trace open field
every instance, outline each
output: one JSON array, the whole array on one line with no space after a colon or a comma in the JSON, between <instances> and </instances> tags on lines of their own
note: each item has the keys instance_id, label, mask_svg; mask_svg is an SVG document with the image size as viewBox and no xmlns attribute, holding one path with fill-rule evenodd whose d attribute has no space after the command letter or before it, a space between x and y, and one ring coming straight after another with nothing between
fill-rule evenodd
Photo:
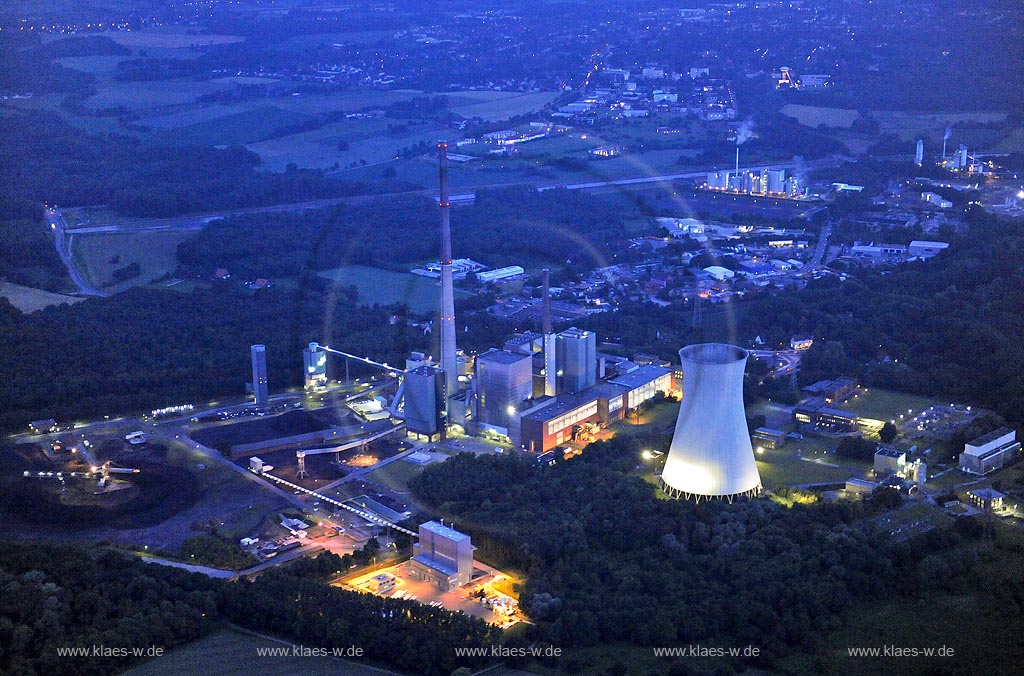
<instances>
[{"instance_id":1,"label":"open field","mask_svg":"<svg viewBox=\"0 0 1024 676\"><path fill-rule=\"evenodd\" d=\"M201 672L223 676L248 676L254 672L267 676L316 676L322 674L338 676L380 676L389 672L352 662L326 657L258 656L257 649L291 646L287 642L270 639L233 629L229 629L196 641L126 672L124 676L167 676L197 672L198 665L202 665ZM330 648L334 646L314 646Z\"/></svg>"},{"instance_id":2,"label":"open field","mask_svg":"<svg viewBox=\"0 0 1024 676\"><path fill-rule=\"evenodd\" d=\"M109 34L110 39L123 46L136 49L145 49L153 47L179 49L195 46L206 46L236 43L245 41L245 36L221 35L212 34L202 35L156 31L113 32Z\"/></svg>"},{"instance_id":3,"label":"open field","mask_svg":"<svg viewBox=\"0 0 1024 676\"><path fill-rule=\"evenodd\" d=\"M120 82L101 88L98 93L85 101L84 105L88 108L101 108L123 107L129 110L136 111L163 106L193 103L202 95L229 89L234 85L181 79L152 82Z\"/></svg>"},{"instance_id":4,"label":"open field","mask_svg":"<svg viewBox=\"0 0 1024 676\"><path fill-rule=\"evenodd\" d=\"M1024 152L1024 128L1018 128L996 145L993 149L998 152L1015 153Z\"/></svg>"},{"instance_id":5,"label":"open field","mask_svg":"<svg viewBox=\"0 0 1024 676\"><path fill-rule=\"evenodd\" d=\"M61 65L65 67L99 76L107 75L111 75L117 70L117 64L129 58L124 56L82 56L78 57L66 57L55 60Z\"/></svg>"},{"instance_id":6,"label":"open field","mask_svg":"<svg viewBox=\"0 0 1024 676\"><path fill-rule=\"evenodd\" d=\"M439 301L438 283L435 279L412 274L395 272L365 266L351 265L319 273L321 276L334 281L343 286L354 285L358 292L358 303L366 305L379 305L384 306L400 303L406 303L413 312L426 313L437 310ZM456 301L460 295L467 296L467 292L455 289Z\"/></svg>"},{"instance_id":7,"label":"open field","mask_svg":"<svg viewBox=\"0 0 1024 676\"><path fill-rule=\"evenodd\" d=\"M859 416L884 421L895 419L898 423L900 414L908 418L928 407L939 402L926 397L906 394L874 388L860 390L857 395L840 404L837 408L854 413Z\"/></svg>"},{"instance_id":8,"label":"open field","mask_svg":"<svg viewBox=\"0 0 1024 676\"><path fill-rule=\"evenodd\" d=\"M47 307L66 303L71 304L84 300L84 298L53 293L42 290L10 283L0 280L0 297L6 298L13 306L25 313L31 313Z\"/></svg>"},{"instance_id":9,"label":"open field","mask_svg":"<svg viewBox=\"0 0 1024 676\"><path fill-rule=\"evenodd\" d=\"M756 455L758 469L764 486L768 489L799 484L843 482L855 472L847 467L835 467L829 466L840 464L834 455L824 456L823 449L828 444L819 444L819 440L806 438L800 441L791 441L781 449L765 451ZM798 447L801 451L801 457L795 455ZM822 462L811 461L817 458ZM850 461L843 460L844 465Z\"/></svg>"},{"instance_id":10,"label":"open field","mask_svg":"<svg viewBox=\"0 0 1024 676\"><path fill-rule=\"evenodd\" d=\"M845 128L850 128L856 120L860 118L860 114L856 110L793 104L785 104L781 110L782 114L795 119L802 125L815 128L822 124L832 127Z\"/></svg>"},{"instance_id":11,"label":"open field","mask_svg":"<svg viewBox=\"0 0 1024 676\"><path fill-rule=\"evenodd\" d=\"M1007 117L1006 113L998 112L952 113L916 114L892 111L871 111L870 116L878 122L882 133L892 133L907 141L926 136L941 140L946 128L954 125L959 122L981 124L1004 121ZM957 133L954 129L954 142L957 138Z\"/></svg>"},{"instance_id":12,"label":"open field","mask_svg":"<svg viewBox=\"0 0 1024 676\"><path fill-rule=\"evenodd\" d=\"M536 92L526 93L475 91L451 92L449 96L449 108L467 118L479 117L485 120L501 120L539 110L560 96L560 92Z\"/></svg>"},{"instance_id":13,"label":"open field","mask_svg":"<svg viewBox=\"0 0 1024 676\"><path fill-rule=\"evenodd\" d=\"M104 288L112 292L119 292L131 287L147 284L172 272L177 264L176 254L178 244L192 236L194 232L187 230L167 230L129 233L94 234L74 236L72 240L72 254L76 264L87 281L96 288ZM140 275L116 284L112 272L126 267L137 262L140 267Z\"/></svg>"},{"instance_id":14,"label":"open field","mask_svg":"<svg viewBox=\"0 0 1024 676\"><path fill-rule=\"evenodd\" d=\"M227 114L175 128L167 129L154 133L149 142L159 145L190 145L195 146L218 145L242 145L259 141L267 138L280 129L305 123L315 119L311 116L270 106L262 106L257 108Z\"/></svg>"},{"instance_id":15,"label":"open field","mask_svg":"<svg viewBox=\"0 0 1024 676\"><path fill-rule=\"evenodd\" d=\"M407 132L397 135L388 133L388 120L377 118L344 120L310 131L248 145L247 147L261 156L266 169L281 171L290 163L309 168L328 168L338 164L342 169L353 163L357 166L372 165L393 160L402 148L415 146L422 142L431 147L440 139L451 139L457 137L457 132L433 123L409 127ZM339 145L343 140L349 144L347 151L339 150Z\"/></svg>"}]
</instances>

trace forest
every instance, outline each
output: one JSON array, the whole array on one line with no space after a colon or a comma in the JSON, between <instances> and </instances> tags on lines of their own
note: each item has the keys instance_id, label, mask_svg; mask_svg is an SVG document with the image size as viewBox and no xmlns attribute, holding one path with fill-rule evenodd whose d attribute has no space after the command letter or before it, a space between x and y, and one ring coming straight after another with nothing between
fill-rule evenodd
<instances>
[{"instance_id":1,"label":"forest","mask_svg":"<svg viewBox=\"0 0 1024 676\"><path fill-rule=\"evenodd\" d=\"M332 207L297 215L246 215L216 221L178 247L181 276L207 276L219 266L252 277L296 276L306 265L317 271L352 264L409 269L409 263L436 260L438 253L438 207L433 201L419 196ZM581 191L553 190L539 192L530 186L478 190L474 204L454 208L452 220L453 246L460 257L468 257L492 266L519 264L526 267L557 266L580 272L616 261L621 243L626 239L630 221L638 216L637 206L623 197L587 195Z\"/></svg>"},{"instance_id":2,"label":"forest","mask_svg":"<svg viewBox=\"0 0 1024 676\"><path fill-rule=\"evenodd\" d=\"M938 589L966 589L973 585L976 556L968 544L980 535L971 518L900 545L874 528L870 517L898 504L901 498L889 490L863 503L780 504L765 500L704 504L656 499L654 487L634 474L644 443L619 437L588 446L582 455L550 467L517 457L460 455L417 476L410 485L417 497L470 533L482 559L528 572L521 590L521 602L538 628L534 638L569 647L623 644L649 646L702 643L764 646L762 654L746 664L773 673L785 672L782 660L792 653L815 654L856 606L885 598L904 604Z\"/></svg>"},{"instance_id":3,"label":"forest","mask_svg":"<svg viewBox=\"0 0 1024 676\"><path fill-rule=\"evenodd\" d=\"M25 203L77 206L104 205L123 215L142 217L167 217L185 213L298 202L376 191L387 191L387 183L370 186L331 179L318 170L292 168L282 173L259 172L260 156L242 147L219 149L208 147L152 147L141 144L137 139L117 134L99 135L81 131L53 112L27 110L10 112L0 117L0 174L5 178L0 187L0 218L20 217L25 211Z\"/></svg>"},{"instance_id":4,"label":"forest","mask_svg":"<svg viewBox=\"0 0 1024 676\"><path fill-rule=\"evenodd\" d=\"M276 287L253 292L224 284L190 293L136 289L105 299L90 299L70 307L54 307L26 316L0 298L0 379L0 429L10 432L41 416L63 420L98 417L119 412L138 411L221 396L240 395L251 378L249 344L265 343L272 390L301 384L301 348L311 340L343 345L350 349L396 363L422 342L422 335L403 324L389 324L390 313L381 308L357 308L343 288L327 294L303 290L291 292Z\"/></svg>"},{"instance_id":5,"label":"forest","mask_svg":"<svg viewBox=\"0 0 1024 676\"><path fill-rule=\"evenodd\" d=\"M53 676L57 674L103 675L120 672L141 660L130 657L90 657L77 660L57 655L58 648L99 645L111 648L162 647L166 651L231 624L323 648L357 645L370 661L424 676L446 676L461 666L480 668L481 658L456 658L455 648L489 645L500 640L495 630L476 618L408 601L387 599L324 585L317 563L279 567L253 581L231 582L150 563L103 545L24 543L0 541L0 585L4 590L4 612L0 619L0 673L12 676ZM328 554L322 564L341 564L343 559Z\"/></svg>"}]
</instances>

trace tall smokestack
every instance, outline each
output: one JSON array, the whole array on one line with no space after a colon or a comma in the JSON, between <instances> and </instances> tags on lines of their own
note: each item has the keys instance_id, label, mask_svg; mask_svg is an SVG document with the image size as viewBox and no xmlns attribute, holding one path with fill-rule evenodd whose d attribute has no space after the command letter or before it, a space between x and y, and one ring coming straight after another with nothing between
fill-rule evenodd
<instances>
[{"instance_id":1,"label":"tall smokestack","mask_svg":"<svg viewBox=\"0 0 1024 676\"><path fill-rule=\"evenodd\" d=\"M739 182L739 156L740 152L739 145L737 145L736 150L736 154L735 175L738 184Z\"/></svg>"},{"instance_id":2,"label":"tall smokestack","mask_svg":"<svg viewBox=\"0 0 1024 676\"><path fill-rule=\"evenodd\" d=\"M448 173L447 144L441 141L438 145L439 153L439 179L440 183L439 204L441 215L441 311L440 315L441 331L441 367L445 374L446 398L454 395L457 391L457 379L456 338L453 281L451 232L450 223L450 205L448 187Z\"/></svg>"},{"instance_id":3,"label":"tall smokestack","mask_svg":"<svg viewBox=\"0 0 1024 676\"><path fill-rule=\"evenodd\" d=\"M543 334L549 334L553 333L550 292L550 270L546 268L542 270L543 288L543 301L542 330Z\"/></svg>"},{"instance_id":4,"label":"tall smokestack","mask_svg":"<svg viewBox=\"0 0 1024 676\"><path fill-rule=\"evenodd\" d=\"M557 392L556 338L553 329L550 292L550 270L545 268L542 273L543 285L543 307L542 326L543 336L542 340L544 365L544 395L549 396L555 396Z\"/></svg>"}]
</instances>

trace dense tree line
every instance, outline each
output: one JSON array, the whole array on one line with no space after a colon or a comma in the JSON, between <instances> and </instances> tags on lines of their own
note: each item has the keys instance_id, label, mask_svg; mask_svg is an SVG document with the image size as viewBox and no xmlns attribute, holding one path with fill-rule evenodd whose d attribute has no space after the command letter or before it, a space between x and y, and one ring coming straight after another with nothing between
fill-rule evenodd
<instances>
[{"instance_id":1,"label":"dense tree line","mask_svg":"<svg viewBox=\"0 0 1024 676\"><path fill-rule=\"evenodd\" d=\"M389 325L390 313L380 308L354 308L350 294L307 292L303 295L277 288L252 292L226 285L188 293L135 289L107 299L91 299L66 308L53 307L25 316L0 298L0 381L0 430L19 429L30 420L48 416L63 420L140 410L240 393L251 376L248 345L265 343L272 389L301 384L301 348L312 339L397 363L425 339L402 323Z\"/></svg>"},{"instance_id":2,"label":"dense tree line","mask_svg":"<svg viewBox=\"0 0 1024 676\"><path fill-rule=\"evenodd\" d=\"M53 240L42 218L41 208L29 209L29 217L7 219L0 215L0 241L3 245L0 249L0 279L52 291L64 290L71 282L55 248ZM20 210L18 206L0 203L0 214L7 208L17 214Z\"/></svg>"},{"instance_id":3,"label":"dense tree line","mask_svg":"<svg viewBox=\"0 0 1024 676\"><path fill-rule=\"evenodd\" d=\"M232 623L253 630L272 633L310 647L362 647L366 658L413 673L429 676L447 675L460 666L481 667L483 659L456 658L456 647L479 647L500 641L500 634L481 620L424 605L343 590L291 572L288 566L273 570L252 581L230 582L159 565L147 565L138 559L102 546L0 542L0 583L4 591L4 612L0 619L0 672L14 676L119 673L141 659L130 657L89 657L76 659L57 655L58 648L100 645L110 648L160 647L169 650Z\"/></svg>"},{"instance_id":4,"label":"dense tree line","mask_svg":"<svg viewBox=\"0 0 1024 676\"><path fill-rule=\"evenodd\" d=\"M587 646L611 641L654 646L719 639L764 646L768 661L794 649L812 649L824 634L838 626L840 615L858 599L881 592L894 577L899 555L881 535L854 524L859 507L824 506L787 508L765 501L700 504L655 499L653 486L630 474L640 459L641 443L622 437L589 446L581 457L550 467L539 467L532 459L464 454L423 472L410 483L415 493L473 535L475 543L504 563L528 571L521 598L525 609L541 627L543 637L559 645Z\"/></svg>"},{"instance_id":5,"label":"dense tree line","mask_svg":"<svg viewBox=\"0 0 1024 676\"><path fill-rule=\"evenodd\" d=\"M250 276L295 276L307 263L316 270L351 264L390 266L438 257L438 207L427 198L407 198L334 207L298 215L247 215L215 222L179 246L178 254L184 274L205 276L219 266ZM636 207L621 198L589 195L580 191L552 190L540 192L526 186L478 191L474 205L454 208L452 223L454 249L461 255L495 266L515 264L566 266L577 271L617 262L618 250L627 235L627 221L637 215Z\"/></svg>"},{"instance_id":6,"label":"dense tree line","mask_svg":"<svg viewBox=\"0 0 1024 676\"><path fill-rule=\"evenodd\" d=\"M128 136L91 134L74 127L58 115L43 111L17 111L0 117L0 205L21 205L26 201L67 206L106 205L121 214L144 217L163 217L192 212L297 202L348 195L371 190L366 186L333 179L316 170L292 168L282 173L259 172L260 156L240 146L220 150L207 147L149 147Z\"/></svg>"}]
</instances>

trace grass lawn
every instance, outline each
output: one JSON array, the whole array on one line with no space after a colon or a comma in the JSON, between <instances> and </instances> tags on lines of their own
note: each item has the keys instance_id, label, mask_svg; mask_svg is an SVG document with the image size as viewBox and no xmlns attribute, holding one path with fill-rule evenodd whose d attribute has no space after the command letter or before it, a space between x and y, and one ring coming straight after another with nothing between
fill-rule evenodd
<instances>
[{"instance_id":1,"label":"grass lawn","mask_svg":"<svg viewBox=\"0 0 1024 676\"><path fill-rule=\"evenodd\" d=\"M115 292L119 292L134 286L144 285L173 271L177 264L176 255L178 244L194 235L193 231L168 230L128 233L75 235L72 244L74 261L83 275L93 286ZM112 272L137 262L140 267L140 274L135 278L114 284Z\"/></svg>"},{"instance_id":2,"label":"grass lawn","mask_svg":"<svg viewBox=\"0 0 1024 676\"><path fill-rule=\"evenodd\" d=\"M292 111L283 110L273 106L264 106L250 110L246 110L176 128L155 132L148 142L157 145L242 145L262 140L268 137L277 129L301 124L314 120L313 116Z\"/></svg>"},{"instance_id":3,"label":"grass lawn","mask_svg":"<svg viewBox=\"0 0 1024 676\"><path fill-rule=\"evenodd\" d=\"M0 297L6 298L12 305L25 313L31 313L53 305L72 304L83 300L85 298L53 293L39 289L14 284L0 280Z\"/></svg>"},{"instance_id":4,"label":"grass lawn","mask_svg":"<svg viewBox=\"0 0 1024 676\"><path fill-rule=\"evenodd\" d=\"M364 266L352 265L322 272L321 276L339 283L344 286L353 285L358 289L358 302L370 306L377 304L384 306L400 303L406 303L414 313L426 313L437 310L440 302L437 280L409 273L402 273ZM456 289L455 293L456 297L470 295L466 292Z\"/></svg>"},{"instance_id":5,"label":"grass lawn","mask_svg":"<svg viewBox=\"0 0 1024 676\"><path fill-rule=\"evenodd\" d=\"M802 125L815 128L822 124L833 127L849 128L861 116L856 110L793 104L785 104L781 110L782 114L795 119Z\"/></svg>"},{"instance_id":6,"label":"grass lawn","mask_svg":"<svg viewBox=\"0 0 1024 676\"><path fill-rule=\"evenodd\" d=\"M856 396L852 397L836 408L854 413L859 416L884 421L896 419L898 423L901 414L908 418L939 402L926 397L901 393L875 388L860 390Z\"/></svg>"},{"instance_id":7,"label":"grass lawn","mask_svg":"<svg viewBox=\"0 0 1024 676\"><path fill-rule=\"evenodd\" d=\"M392 490L403 492L408 492L408 481L421 472L423 467L404 460L397 460L369 473L367 478Z\"/></svg>"},{"instance_id":8,"label":"grass lawn","mask_svg":"<svg viewBox=\"0 0 1024 676\"><path fill-rule=\"evenodd\" d=\"M192 81L183 79L149 82L121 82L100 88L99 92L85 101L86 108L98 109L120 107L135 111L163 106L193 103L202 95L233 88L231 84Z\"/></svg>"},{"instance_id":9,"label":"grass lawn","mask_svg":"<svg viewBox=\"0 0 1024 676\"><path fill-rule=\"evenodd\" d=\"M259 656L256 649L284 647L292 644L252 635L238 630L229 629L196 641L126 672L125 676L167 676L200 672L222 676L249 676L256 673L266 676L316 676L322 674L341 676L378 676L387 672L357 663L326 657Z\"/></svg>"}]
</instances>

